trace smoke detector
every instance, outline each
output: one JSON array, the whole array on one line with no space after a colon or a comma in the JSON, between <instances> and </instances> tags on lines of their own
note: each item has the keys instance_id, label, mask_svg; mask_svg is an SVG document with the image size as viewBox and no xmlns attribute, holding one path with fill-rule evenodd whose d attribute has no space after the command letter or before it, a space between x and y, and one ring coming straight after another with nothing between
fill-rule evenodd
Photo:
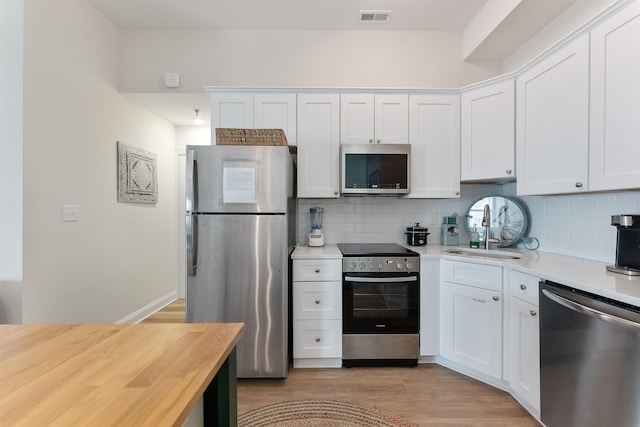
<instances>
[{"instance_id":1,"label":"smoke detector","mask_svg":"<svg viewBox=\"0 0 640 427\"><path fill-rule=\"evenodd\" d=\"M391 15L392 10L360 10L360 23L388 23Z\"/></svg>"}]
</instances>

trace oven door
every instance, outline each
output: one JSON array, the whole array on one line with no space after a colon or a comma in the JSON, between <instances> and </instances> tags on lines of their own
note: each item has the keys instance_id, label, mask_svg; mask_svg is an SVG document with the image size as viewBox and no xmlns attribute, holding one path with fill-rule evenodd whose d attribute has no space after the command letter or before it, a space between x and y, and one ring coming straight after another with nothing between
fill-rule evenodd
<instances>
[{"instance_id":1,"label":"oven door","mask_svg":"<svg viewBox=\"0 0 640 427\"><path fill-rule=\"evenodd\" d=\"M343 277L343 334L406 334L419 332L419 290L420 286L419 273L345 273Z\"/></svg>"}]
</instances>

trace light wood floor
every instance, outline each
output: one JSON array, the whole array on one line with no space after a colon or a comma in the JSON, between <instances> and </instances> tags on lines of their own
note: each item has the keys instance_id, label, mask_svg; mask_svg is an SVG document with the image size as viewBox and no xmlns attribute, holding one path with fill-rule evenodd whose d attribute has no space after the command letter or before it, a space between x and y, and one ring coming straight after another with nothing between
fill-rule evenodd
<instances>
[{"instance_id":1,"label":"light wood floor","mask_svg":"<svg viewBox=\"0 0 640 427\"><path fill-rule=\"evenodd\" d=\"M260 379L252 380L242 379L238 381L238 414L269 404L292 400L315 399L329 399L346 401L370 407L376 407L422 426L526 427L539 425L509 394L435 364L421 364L415 368L361 368L339 369L290 369L287 380ZM167 323L184 322L184 300L179 300L144 321L156 323Z\"/></svg>"}]
</instances>

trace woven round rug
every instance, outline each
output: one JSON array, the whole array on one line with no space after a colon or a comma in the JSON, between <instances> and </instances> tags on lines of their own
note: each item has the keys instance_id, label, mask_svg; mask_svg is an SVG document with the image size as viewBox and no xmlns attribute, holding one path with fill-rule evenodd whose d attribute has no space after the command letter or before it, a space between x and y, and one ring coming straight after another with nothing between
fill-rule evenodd
<instances>
[{"instance_id":1,"label":"woven round rug","mask_svg":"<svg viewBox=\"0 0 640 427\"><path fill-rule=\"evenodd\" d=\"M376 408L369 408L346 402L327 400L302 400L296 401L284 402L270 405L247 412L238 417L238 427L258 427L271 426L294 427L300 426L319 427L414 427L415 425L401 418L383 411Z\"/></svg>"}]
</instances>

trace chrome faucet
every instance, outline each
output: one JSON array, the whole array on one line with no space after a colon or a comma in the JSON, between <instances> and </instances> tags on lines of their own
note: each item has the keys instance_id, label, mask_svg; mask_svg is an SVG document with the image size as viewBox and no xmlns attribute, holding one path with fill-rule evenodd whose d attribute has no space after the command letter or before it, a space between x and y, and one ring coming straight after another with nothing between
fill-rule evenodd
<instances>
[{"instance_id":1,"label":"chrome faucet","mask_svg":"<svg viewBox=\"0 0 640 427\"><path fill-rule=\"evenodd\" d=\"M482 223L481 225L485 228L485 249L490 251L491 247L490 243L499 243L502 241L491 237L490 231L491 225L491 214L489 205L485 203L484 207Z\"/></svg>"}]
</instances>

